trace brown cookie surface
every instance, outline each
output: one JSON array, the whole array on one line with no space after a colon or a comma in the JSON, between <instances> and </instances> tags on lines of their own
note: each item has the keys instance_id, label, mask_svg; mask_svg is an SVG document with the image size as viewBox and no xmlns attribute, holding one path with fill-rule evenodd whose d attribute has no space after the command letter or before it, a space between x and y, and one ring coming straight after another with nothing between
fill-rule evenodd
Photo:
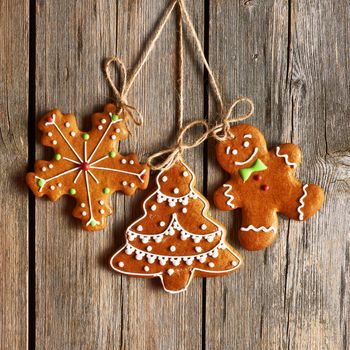
<instances>
[{"instance_id":1,"label":"brown cookie surface","mask_svg":"<svg viewBox=\"0 0 350 350\"><path fill-rule=\"evenodd\" d=\"M97 113L92 116L92 129L88 132L83 132L78 129L75 116L71 114L62 114L57 108L45 115L39 122L39 129L42 133L41 143L53 149L54 155L51 161L39 160L35 162L35 171L27 174L26 182L36 196L40 197L47 195L51 201L55 201L64 195L68 195L76 199L76 205L73 211L73 216L80 219L84 230L93 231L104 229L106 223L105 217L112 214L112 210L109 204L109 198L114 191L122 191L128 195L134 194L137 188L146 189L149 179L149 169L147 165L140 164L135 154L124 156L118 153L117 143L122 139L127 138L129 134L125 123L126 114L117 115L117 107L112 104L107 104L102 113Z\"/></svg>"},{"instance_id":2,"label":"brown cookie surface","mask_svg":"<svg viewBox=\"0 0 350 350\"><path fill-rule=\"evenodd\" d=\"M306 220L320 209L324 201L324 192L319 186L301 183L295 176L295 172L301 161L301 153L299 147L293 144L283 144L268 151L264 137L258 129L250 125L243 124L230 128L231 133L236 137L216 144L216 156L221 167L231 175L230 180L217 189L214 195L215 205L222 210L234 210L241 207L242 215L242 223L238 235L240 242L245 249L252 250L258 250L266 248L275 240L278 227L277 212L295 220Z\"/></svg>"},{"instance_id":3,"label":"brown cookie surface","mask_svg":"<svg viewBox=\"0 0 350 350\"><path fill-rule=\"evenodd\" d=\"M209 204L203 195L194 188L196 182L195 175L188 166L182 160L177 162L168 169L160 172L157 177L157 189L143 202L144 215L129 226L126 233L126 243L111 259L111 265L114 270L124 274L147 278L157 277L161 279L164 288L167 292L174 293L185 291L194 275L207 277L223 275L234 271L240 267L242 260L240 256L225 240L226 229L208 214Z\"/></svg>"}]
</instances>

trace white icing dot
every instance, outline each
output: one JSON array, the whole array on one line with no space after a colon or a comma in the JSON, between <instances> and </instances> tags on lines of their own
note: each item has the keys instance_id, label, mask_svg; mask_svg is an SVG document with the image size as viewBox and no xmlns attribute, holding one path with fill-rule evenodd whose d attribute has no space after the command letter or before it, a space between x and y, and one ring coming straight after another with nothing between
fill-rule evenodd
<instances>
[{"instance_id":1,"label":"white icing dot","mask_svg":"<svg viewBox=\"0 0 350 350\"><path fill-rule=\"evenodd\" d=\"M111 138L113 140L115 140L117 138L116 135L112 135Z\"/></svg>"},{"instance_id":2,"label":"white icing dot","mask_svg":"<svg viewBox=\"0 0 350 350\"><path fill-rule=\"evenodd\" d=\"M134 164L134 160L130 160L129 163L129 164L133 165Z\"/></svg>"},{"instance_id":3,"label":"white icing dot","mask_svg":"<svg viewBox=\"0 0 350 350\"><path fill-rule=\"evenodd\" d=\"M182 213L187 213L187 208L182 208Z\"/></svg>"},{"instance_id":4,"label":"white icing dot","mask_svg":"<svg viewBox=\"0 0 350 350\"><path fill-rule=\"evenodd\" d=\"M51 185L50 188L51 190L55 190L55 186L53 185Z\"/></svg>"},{"instance_id":5,"label":"white icing dot","mask_svg":"<svg viewBox=\"0 0 350 350\"><path fill-rule=\"evenodd\" d=\"M124 186L126 186L128 184L127 181L123 181L122 184Z\"/></svg>"},{"instance_id":6,"label":"white icing dot","mask_svg":"<svg viewBox=\"0 0 350 350\"><path fill-rule=\"evenodd\" d=\"M115 130L116 133L120 133L120 129L118 128L116 129Z\"/></svg>"},{"instance_id":7,"label":"white icing dot","mask_svg":"<svg viewBox=\"0 0 350 350\"><path fill-rule=\"evenodd\" d=\"M135 184L134 183L130 183L130 187L133 188L135 187Z\"/></svg>"},{"instance_id":8,"label":"white icing dot","mask_svg":"<svg viewBox=\"0 0 350 350\"><path fill-rule=\"evenodd\" d=\"M243 144L244 149L245 148L249 147L249 143L250 145L249 141L245 141Z\"/></svg>"},{"instance_id":9,"label":"white icing dot","mask_svg":"<svg viewBox=\"0 0 350 350\"><path fill-rule=\"evenodd\" d=\"M174 188L173 192L174 194L178 194L179 192L179 188Z\"/></svg>"},{"instance_id":10,"label":"white icing dot","mask_svg":"<svg viewBox=\"0 0 350 350\"><path fill-rule=\"evenodd\" d=\"M144 266L144 271L148 272L150 269L148 266Z\"/></svg>"},{"instance_id":11,"label":"white icing dot","mask_svg":"<svg viewBox=\"0 0 350 350\"><path fill-rule=\"evenodd\" d=\"M174 271L173 269L168 269L167 272L169 276L173 275Z\"/></svg>"},{"instance_id":12,"label":"white icing dot","mask_svg":"<svg viewBox=\"0 0 350 350\"><path fill-rule=\"evenodd\" d=\"M238 150L237 149L233 149L232 152L233 155L237 155L238 154Z\"/></svg>"},{"instance_id":13,"label":"white icing dot","mask_svg":"<svg viewBox=\"0 0 350 350\"><path fill-rule=\"evenodd\" d=\"M212 268L216 266L215 265L213 262L209 262L208 265L211 269Z\"/></svg>"},{"instance_id":14,"label":"white icing dot","mask_svg":"<svg viewBox=\"0 0 350 350\"><path fill-rule=\"evenodd\" d=\"M104 201L102 200L100 200L99 203L100 205L104 205Z\"/></svg>"},{"instance_id":15,"label":"white icing dot","mask_svg":"<svg viewBox=\"0 0 350 350\"><path fill-rule=\"evenodd\" d=\"M47 169L46 167L42 167L41 169L44 173Z\"/></svg>"},{"instance_id":16,"label":"white icing dot","mask_svg":"<svg viewBox=\"0 0 350 350\"><path fill-rule=\"evenodd\" d=\"M64 127L68 127L66 128L70 127L70 123L68 122L67 121L64 125L66 126Z\"/></svg>"},{"instance_id":17,"label":"white icing dot","mask_svg":"<svg viewBox=\"0 0 350 350\"><path fill-rule=\"evenodd\" d=\"M157 207L154 203L151 207L151 210L154 211L155 211Z\"/></svg>"},{"instance_id":18,"label":"white icing dot","mask_svg":"<svg viewBox=\"0 0 350 350\"><path fill-rule=\"evenodd\" d=\"M152 251L152 246L147 246L146 250L149 252Z\"/></svg>"},{"instance_id":19,"label":"white icing dot","mask_svg":"<svg viewBox=\"0 0 350 350\"><path fill-rule=\"evenodd\" d=\"M189 175L187 171L184 171L183 174L184 177L187 177Z\"/></svg>"},{"instance_id":20,"label":"white icing dot","mask_svg":"<svg viewBox=\"0 0 350 350\"><path fill-rule=\"evenodd\" d=\"M106 122L106 119L102 119L101 122L103 124L107 123Z\"/></svg>"},{"instance_id":21,"label":"white icing dot","mask_svg":"<svg viewBox=\"0 0 350 350\"><path fill-rule=\"evenodd\" d=\"M86 216L87 214L86 210L85 212L84 210L82 213L82 216Z\"/></svg>"},{"instance_id":22,"label":"white icing dot","mask_svg":"<svg viewBox=\"0 0 350 350\"><path fill-rule=\"evenodd\" d=\"M104 209L101 209L99 210L100 214L104 214L105 213Z\"/></svg>"},{"instance_id":23,"label":"white icing dot","mask_svg":"<svg viewBox=\"0 0 350 350\"><path fill-rule=\"evenodd\" d=\"M196 252L200 253L201 251L202 253L202 248L200 246L196 246L195 248Z\"/></svg>"},{"instance_id":24,"label":"white icing dot","mask_svg":"<svg viewBox=\"0 0 350 350\"><path fill-rule=\"evenodd\" d=\"M52 132L48 132L47 136L48 135L50 137L54 136L53 135L53 133Z\"/></svg>"},{"instance_id":25,"label":"white icing dot","mask_svg":"<svg viewBox=\"0 0 350 350\"><path fill-rule=\"evenodd\" d=\"M163 221L162 221L158 224L162 227L166 226L165 225L165 222Z\"/></svg>"},{"instance_id":26,"label":"white icing dot","mask_svg":"<svg viewBox=\"0 0 350 350\"><path fill-rule=\"evenodd\" d=\"M49 164L48 167L51 169L54 167L53 164Z\"/></svg>"},{"instance_id":27,"label":"white icing dot","mask_svg":"<svg viewBox=\"0 0 350 350\"><path fill-rule=\"evenodd\" d=\"M120 267L124 267L124 262L119 262L118 265Z\"/></svg>"},{"instance_id":28,"label":"white icing dot","mask_svg":"<svg viewBox=\"0 0 350 350\"><path fill-rule=\"evenodd\" d=\"M202 224L201 227L202 230L206 230L207 226L204 224Z\"/></svg>"},{"instance_id":29,"label":"white icing dot","mask_svg":"<svg viewBox=\"0 0 350 350\"><path fill-rule=\"evenodd\" d=\"M98 130L103 130L103 126L101 125L99 125L98 128Z\"/></svg>"},{"instance_id":30,"label":"white icing dot","mask_svg":"<svg viewBox=\"0 0 350 350\"><path fill-rule=\"evenodd\" d=\"M163 176L162 179L163 182L167 182L168 179L167 176Z\"/></svg>"},{"instance_id":31,"label":"white icing dot","mask_svg":"<svg viewBox=\"0 0 350 350\"><path fill-rule=\"evenodd\" d=\"M61 185L63 184L59 183L56 185L61 188L63 186Z\"/></svg>"},{"instance_id":32,"label":"white icing dot","mask_svg":"<svg viewBox=\"0 0 350 350\"><path fill-rule=\"evenodd\" d=\"M234 266L237 266L238 262L237 264L237 261L233 261L230 263Z\"/></svg>"},{"instance_id":33,"label":"white icing dot","mask_svg":"<svg viewBox=\"0 0 350 350\"><path fill-rule=\"evenodd\" d=\"M121 162L122 164L126 164L127 163L126 159L122 159Z\"/></svg>"},{"instance_id":34,"label":"white icing dot","mask_svg":"<svg viewBox=\"0 0 350 350\"><path fill-rule=\"evenodd\" d=\"M175 246L171 246L170 249L171 252L175 252L176 251L176 247Z\"/></svg>"},{"instance_id":35,"label":"white icing dot","mask_svg":"<svg viewBox=\"0 0 350 350\"><path fill-rule=\"evenodd\" d=\"M56 139L55 141L54 139L52 142L53 145L56 145L57 143Z\"/></svg>"},{"instance_id":36,"label":"white icing dot","mask_svg":"<svg viewBox=\"0 0 350 350\"><path fill-rule=\"evenodd\" d=\"M81 203L81 207L83 208L87 205L85 203Z\"/></svg>"},{"instance_id":37,"label":"white icing dot","mask_svg":"<svg viewBox=\"0 0 350 350\"><path fill-rule=\"evenodd\" d=\"M143 226L142 225L138 225L136 229L138 232L142 231L143 230Z\"/></svg>"},{"instance_id":38,"label":"white icing dot","mask_svg":"<svg viewBox=\"0 0 350 350\"><path fill-rule=\"evenodd\" d=\"M168 201L168 205L171 207L175 207L176 206L176 202L174 201Z\"/></svg>"},{"instance_id":39,"label":"white icing dot","mask_svg":"<svg viewBox=\"0 0 350 350\"><path fill-rule=\"evenodd\" d=\"M73 137L77 136L76 135L76 132L72 131L71 133L70 131L70 135Z\"/></svg>"}]
</instances>

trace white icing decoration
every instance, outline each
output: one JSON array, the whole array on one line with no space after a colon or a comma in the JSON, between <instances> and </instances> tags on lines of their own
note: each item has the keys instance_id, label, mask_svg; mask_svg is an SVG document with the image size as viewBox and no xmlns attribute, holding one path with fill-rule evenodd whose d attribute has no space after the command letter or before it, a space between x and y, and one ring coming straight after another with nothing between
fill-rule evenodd
<instances>
[{"instance_id":1,"label":"white icing decoration","mask_svg":"<svg viewBox=\"0 0 350 350\"><path fill-rule=\"evenodd\" d=\"M202 248L200 246L196 246L195 249L195 251L199 253L202 252Z\"/></svg>"},{"instance_id":2,"label":"white icing decoration","mask_svg":"<svg viewBox=\"0 0 350 350\"><path fill-rule=\"evenodd\" d=\"M148 266L144 266L144 271L148 272L150 269Z\"/></svg>"},{"instance_id":3,"label":"white icing decoration","mask_svg":"<svg viewBox=\"0 0 350 350\"><path fill-rule=\"evenodd\" d=\"M164 227L166 223L163 221L162 221L158 224L162 227Z\"/></svg>"},{"instance_id":4,"label":"white icing decoration","mask_svg":"<svg viewBox=\"0 0 350 350\"><path fill-rule=\"evenodd\" d=\"M107 122L106 119L103 118L101 121L102 124L105 124Z\"/></svg>"},{"instance_id":5,"label":"white icing decoration","mask_svg":"<svg viewBox=\"0 0 350 350\"><path fill-rule=\"evenodd\" d=\"M70 135L73 137L77 136L76 135L76 132L72 131L71 133L70 131Z\"/></svg>"},{"instance_id":6,"label":"white icing decoration","mask_svg":"<svg viewBox=\"0 0 350 350\"><path fill-rule=\"evenodd\" d=\"M147 246L146 250L149 252L152 251L152 246Z\"/></svg>"},{"instance_id":7,"label":"white icing decoration","mask_svg":"<svg viewBox=\"0 0 350 350\"><path fill-rule=\"evenodd\" d=\"M241 162L239 161L235 161L234 164L237 165L243 165L249 163L256 155L258 151L258 147L255 147L254 151L253 152L250 157L246 160Z\"/></svg>"},{"instance_id":8,"label":"white icing decoration","mask_svg":"<svg viewBox=\"0 0 350 350\"><path fill-rule=\"evenodd\" d=\"M162 182L166 182L168 180L167 176L163 176L162 178Z\"/></svg>"},{"instance_id":9,"label":"white icing decoration","mask_svg":"<svg viewBox=\"0 0 350 350\"><path fill-rule=\"evenodd\" d=\"M176 247L174 246L172 246L169 248L171 252L175 252L176 251Z\"/></svg>"},{"instance_id":10,"label":"white icing decoration","mask_svg":"<svg viewBox=\"0 0 350 350\"><path fill-rule=\"evenodd\" d=\"M109 171L123 173L136 176L140 181L142 183L144 183L144 179L143 181L142 176L146 171L146 169L143 169L140 173L136 173L122 170L118 169L102 167L93 166L92 167L90 163L90 169L96 169ZM131 182L130 186L133 187L135 186L135 184L133 184L134 186L132 186L132 184Z\"/></svg>"},{"instance_id":11,"label":"white icing decoration","mask_svg":"<svg viewBox=\"0 0 350 350\"><path fill-rule=\"evenodd\" d=\"M245 148L249 147L250 144L249 141L245 141L243 144L244 149Z\"/></svg>"},{"instance_id":12,"label":"white icing decoration","mask_svg":"<svg viewBox=\"0 0 350 350\"><path fill-rule=\"evenodd\" d=\"M87 214L86 210L85 212L84 210L82 213L82 216L86 216Z\"/></svg>"},{"instance_id":13,"label":"white icing decoration","mask_svg":"<svg viewBox=\"0 0 350 350\"><path fill-rule=\"evenodd\" d=\"M278 152L280 152L280 148L278 145L276 148L276 153L277 157L284 158L286 164L292 167L292 168L296 168L297 166L297 164L292 162L289 162L288 158L289 158L287 154L282 154Z\"/></svg>"},{"instance_id":14,"label":"white icing decoration","mask_svg":"<svg viewBox=\"0 0 350 350\"><path fill-rule=\"evenodd\" d=\"M68 122L67 121L64 125L66 126L64 127L68 127L66 128L70 127L70 123Z\"/></svg>"},{"instance_id":15,"label":"white icing decoration","mask_svg":"<svg viewBox=\"0 0 350 350\"><path fill-rule=\"evenodd\" d=\"M142 231L143 230L143 226L142 225L138 225L136 229L138 232Z\"/></svg>"},{"instance_id":16,"label":"white icing decoration","mask_svg":"<svg viewBox=\"0 0 350 350\"><path fill-rule=\"evenodd\" d=\"M122 164L126 164L127 163L126 159L122 159L121 162Z\"/></svg>"},{"instance_id":17,"label":"white icing decoration","mask_svg":"<svg viewBox=\"0 0 350 350\"><path fill-rule=\"evenodd\" d=\"M120 267L124 267L124 262L119 262L118 265Z\"/></svg>"},{"instance_id":18,"label":"white icing decoration","mask_svg":"<svg viewBox=\"0 0 350 350\"><path fill-rule=\"evenodd\" d=\"M207 228L208 227L204 224L202 224L201 227L202 230L206 230Z\"/></svg>"},{"instance_id":19,"label":"white icing decoration","mask_svg":"<svg viewBox=\"0 0 350 350\"><path fill-rule=\"evenodd\" d=\"M297 209L297 210L299 214L299 219L301 222L304 218L304 214L301 209L305 206L304 199L305 199L307 195L307 191L306 190L308 186L308 184L305 184L303 187L303 196L300 198L299 203L300 201L300 205Z\"/></svg>"},{"instance_id":20,"label":"white icing decoration","mask_svg":"<svg viewBox=\"0 0 350 350\"><path fill-rule=\"evenodd\" d=\"M99 203L100 205L104 205L104 201L102 200L100 200Z\"/></svg>"},{"instance_id":21,"label":"white icing decoration","mask_svg":"<svg viewBox=\"0 0 350 350\"><path fill-rule=\"evenodd\" d=\"M57 140L53 140L52 143L53 145L57 145Z\"/></svg>"},{"instance_id":22,"label":"white icing decoration","mask_svg":"<svg viewBox=\"0 0 350 350\"><path fill-rule=\"evenodd\" d=\"M233 261L232 260L231 265L236 266L238 265L238 262L237 261Z\"/></svg>"},{"instance_id":23,"label":"white icing decoration","mask_svg":"<svg viewBox=\"0 0 350 350\"><path fill-rule=\"evenodd\" d=\"M151 207L151 210L154 211L155 211L157 207L154 203Z\"/></svg>"},{"instance_id":24,"label":"white icing decoration","mask_svg":"<svg viewBox=\"0 0 350 350\"><path fill-rule=\"evenodd\" d=\"M208 265L211 269L212 268L216 266L215 265L213 262L209 262Z\"/></svg>"},{"instance_id":25,"label":"white icing decoration","mask_svg":"<svg viewBox=\"0 0 350 350\"><path fill-rule=\"evenodd\" d=\"M87 205L85 203L81 203L81 205L79 205L83 208Z\"/></svg>"},{"instance_id":26,"label":"white icing decoration","mask_svg":"<svg viewBox=\"0 0 350 350\"><path fill-rule=\"evenodd\" d=\"M252 138L252 135L250 134L246 134L245 133L244 138Z\"/></svg>"},{"instance_id":27,"label":"white icing decoration","mask_svg":"<svg viewBox=\"0 0 350 350\"><path fill-rule=\"evenodd\" d=\"M53 164L49 164L48 167L51 169L54 167Z\"/></svg>"},{"instance_id":28,"label":"white icing decoration","mask_svg":"<svg viewBox=\"0 0 350 350\"><path fill-rule=\"evenodd\" d=\"M174 194L178 194L179 192L179 188L174 188L173 192Z\"/></svg>"},{"instance_id":29,"label":"white icing decoration","mask_svg":"<svg viewBox=\"0 0 350 350\"><path fill-rule=\"evenodd\" d=\"M63 186L61 185L63 184L59 183L56 185L61 188Z\"/></svg>"},{"instance_id":30,"label":"white icing decoration","mask_svg":"<svg viewBox=\"0 0 350 350\"><path fill-rule=\"evenodd\" d=\"M121 130L118 128L114 131L117 133L120 133Z\"/></svg>"},{"instance_id":31,"label":"white icing decoration","mask_svg":"<svg viewBox=\"0 0 350 350\"><path fill-rule=\"evenodd\" d=\"M174 271L173 269L168 269L167 272L169 276L173 275Z\"/></svg>"},{"instance_id":32,"label":"white icing decoration","mask_svg":"<svg viewBox=\"0 0 350 350\"><path fill-rule=\"evenodd\" d=\"M133 165L134 164L134 160L130 160L129 163L129 164Z\"/></svg>"},{"instance_id":33,"label":"white icing decoration","mask_svg":"<svg viewBox=\"0 0 350 350\"><path fill-rule=\"evenodd\" d=\"M134 183L130 183L130 187L133 188L135 187L135 184Z\"/></svg>"},{"instance_id":34,"label":"white icing decoration","mask_svg":"<svg viewBox=\"0 0 350 350\"><path fill-rule=\"evenodd\" d=\"M91 199L90 191L89 186L88 176L88 172L84 172L85 177L86 189L87 189L88 201L90 217L91 218L87 221L86 226L90 225L92 221L95 221L98 226L101 223L95 219L93 215Z\"/></svg>"},{"instance_id":35,"label":"white icing decoration","mask_svg":"<svg viewBox=\"0 0 350 350\"><path fill-rule=\"evenodd\" d=\"M55 190L55 186L53 185L51 185L50 188L50 190Z\"/></svg>"},{"instance_id":36,"label":"white icing decoration","mask_svg":"<svg viewBox=\"0 0 350 350\"><path fill-rule=\"evenodd\" d=\"M122 184L123 186L127 186L128 182L127 184L127 181L123 181Z\"/></svg>"},{"instance_id":37,"label":"white icing decoration","mask_svg":"<svg viewBox=\"0 0 350 350\"><path fill-rule=\"evenodd\" d=\"M266 233L271 231L275 233L277 231L275 227L271 226L267 228L263 226L258 227L258 228L252 225L247 226L249 227L241 227L240 230L245 231L249 231L251 230L257 232L262 231Z\"/></svg>"},{"instance_id":38,"label":"white icing decoration","mask_svg":"<svg viewBox=\"0 0 350 350\"><path fill-rule=\"evenodd\" d=\"M235 208L235 205L231 202L234 200L234 196L233 195L229 193L232 189L232 186L229 184L225 184L222 186L228 189L224 192L224 196L228 198L226 202L226 204L232 208Z\"/></svg>"},{"instance_id":39,"label":"white icing decoration","mask_svg":"<svg viewBox=\"0 0 350 350\"><path fill-rule=\"evenodd\" d=\"M101 209L99 210L100 214L104 214L105 213L104 209Z\"/></svg>"},{"instance_id":40,"label":"white icing decoration","mask_svg":"<svg viewBox=\"0 0 350 350\"><path fill-rule=\"evenodd\" d=\"M228 155L230 152L231 147L229 146L227 147L226 148L225 153Z\"/></svg>"},{"instance_id":41,"label":"white icing decoration","mask_svg":"<svg viewBox=\"0 0 350 350\"><path fill-rule=\"evenodd\" d=\"M219 229L215 232L220 232L221 240L213 250L199 255L179 257L171 257L174 258L180 258L186 265L191 266L194 260L206 254L214 258L218 256L218 249L225 249L231 253L236 258L239 263L235 266L219 271L203 269L195 267L190 270L191 274L186 286L181 291L176 291L168 290L164 284L163 279L163 273L168 273L164 271L151 274L144 274L148 277L159 277L162 281L164 290L172 294L184 291L186 290L192 279L196 270L208 273L214 273L212 274L228 272L236 270L241 263L240 257L235 254L236 253L224 244L224 237L225 233L224 228L220 226L215 222L211 218L207 217L208 207L208 202L199 197L199 198L203 203L202 215L214 224ZM110 260L110 264L113 269L119 272L133 276L141 276L140 272L128 272L121 270L114 266L113 261L117 255L125 251L126 254L130 255L134 253L137 254L136 249L127 242L124 246L115 253ZM148 216L148 200L161 192L156 189L143 203L144 215L138 220L130 225L127 230L127 239L130 239L130 228ZM169 260L169 256L162 256L140 251L147 256L147 259L158 260L161 266L165 266ZM190 187L191 191L195 191L193 189L195 178L193 172L181 161L184 167L186 167L192 176ZM160 181L163 171L158 174L156 181L159 189L160 187ZM136 234L132 239L133 239L138 235Z\"/></svg>"},{"instance_id":42,"label":"white icing decoration","mask_svg":"<svg viewBox=\"0 0 350 350\"><path fill-rule=\"evenodd\" d=\"M238 154L238 150L237 149L233 149L232 151L232 155L237 155Z\"/></svg>"},{"instance_id":43,"label":"white icing decoration","mask_svg":"<svg viewBox=\"0 0 350 350\"><path fill-rule=\"evenodd\" d=\"M47 168L46 167L42 167L41 170L44 172L46 172Z\"/></svg>"},{"instance_id":44,"label":"white icing decoration","mask_svg":"<svg viewBox=\"0 0 350 350\"><path fill-rule=\"evenodd\" d=\"M197 193L193 190L191 189L189 193L183 196L179 197L175 197L169 196L163 193L159 190L157 190L157 202L160 203L167 201L169 205L169 206L174 207L178 202L184 205L187 205L188 203L189 198L195 199L199 198L198 197Z\"/></svg>"},{"instance_id":45,"label":"white icing decoration","mask_svg":"<svg viewBox=\"0 0 350 350\"><path fill-rule=\"evenodd\" d=\"M53 133L52 132L48 132L47 136L48 135L50 137L54 136L53 135Z\"/></svg>"},{"instance_id":46,"label":"white icing decoration","mask_svg":"<svg viewBox=\"0 0 350 350\"><path fill-rule=\"evenodd\" d=\"M103 126L101 125L99 125L98 128L98 130L103 130Z\"/></svg>"},{"instance_id":47,"label":"white icing decoration","mask_svg":"<svg viewBox=\"0 0 350 350\"><path fill-rule=\"evenodd\" d=\"M187 213L187 208L182 208L182 213L185 213L183 214Z\"/></svg>"},{"instance_id":48,"label":"white icing decoration","mask_svg":"<svg viewBox=\"0 0 350 350\"><path fill-rule=\"evenodd\" d=\"M187 177L189 175L187 171L184 171L183 174L184 177Z\"/></svg>"},{"instance_id":49,"label":"white icing decoration","mask_svg":"<svg viewBox=\"0 0 350 350\"><path fill-rule=\"evenodd\" d=\"M116 135L112 134L114 135L111 135L111 138L112 140L116 140L117 139Z\"/></svg>"}]
</instances>

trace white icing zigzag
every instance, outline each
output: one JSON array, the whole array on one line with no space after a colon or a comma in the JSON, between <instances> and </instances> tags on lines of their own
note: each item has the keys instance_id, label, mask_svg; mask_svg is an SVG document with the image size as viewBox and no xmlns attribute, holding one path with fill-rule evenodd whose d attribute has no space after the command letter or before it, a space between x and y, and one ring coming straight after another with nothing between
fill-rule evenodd
<instances>
[{"instance_id":1,"label":"white icing zigzag","mask_svg":"<svg viewBox=\"0 0 350 350\"><path fill-rule=\"evenodd\" d=\"M266 233L271 231L275 233L276 233L276 228L272 226L271 226L268 228L267 228L263 226L258 227L258 228L252 225L247 226L249 227L241 227L240 229L243 231L248 231L252 230L256 232L262 231Z\"/></svg>"},{"instance_id":2,"label":"white icing zigzag","mask_svg":"<svg viewBox=\"0 0 350 350\"><path fill-rule=\"evenodd\" d=\"M300 221L304 219L304 214L301 209L305 206L304 199L306 198L307 194L306 188L308 187L308 184L305 184L303 187L303 195L300 199L299 202L301 203L300 205L297 209L297 210L299 214L299 219Z\"/></svg>"},{"instance_id":3,"label":"white icing zigzag","mask_svg":"<svg viewBox=\"0 0 350 350\"><path fill-rule=\"evenodd\" d=\"M234 200L234 196L233 195L229 193L232 189L232 186L229 184L225 184L222 186L228 189L224 192L224 196L228 198L228 201L227 199L226 204L232 208L235 208L235 205L231 202Z\"/></svg>"},{"instance_id":4,"label":"white icing zigzag","mask_svg":"<svg viewBox=\"0 0 350 350\"><path fill-rule=\"evenodd\" d=\"M159 190L157 192L157 202L160 203L167 201L169 206L172 207L174 207L178 202L184 205L187 205L188 203L188 199L190 198L197 199L198 197L198 195L192 190L187 194L181 197L173 197L166 195Z\"/></svg>"},{"instance_id":5,"label":"white icing zigzag","mask_svg":"<svg viewBox=\"0 0 350 350\"><path fill-rule=\"evenodd\" d=\"M169 260L174 266L178 266L182 261L191 266L195 258L201 263L204 263L208 256L215 258L217 258L219 254L218 249L227 249L227 247L223 241L220 241L213 249L207 252L195 255L183 256L177 256L161 255L149 253L138 249L128 243L125 248L125 253L128 255L135 253L135 257L137 260L141 260L146 257L148 263L153 264L157 260L159 260L160 265L164 266L167 262Z\"/></svg>"},{"instance_id":6,"label":"white icing zigzag","mask_svg":"<svg viewBox=\"0 0 350 350\"><path fill-rule=\"evenodd\" d=\"M280 152L280 148L278 145L276 148L276 153L277 157L284 158L286 164L292 167L292 168L296 168L297 166L297 164L292 162L289 162L288 157L288 155L286 154L282 154L278 152Z\"/></svg>"},{"instance_id":7,"label":"white icing zigzag","mask_svg":"<svg viewBox=\"0 0 350 350\"><path fill-rule=\"evenodd\" d=\"M185 240L188 238L192 238L195 243L199 243L202 239L206 239L209 242L213 242L216 235L222 236L223 230L220 228L216 231L208 234L200 235L189 232L182 227L178 220L176 213L172 213L172 219L169 224L167 228L162 232L157 234L148 234L146 235L141 233L137 233L130 229L127 230L127 234L129 241L133 241L138 236L144 244L148 243L152 239L157 243L161 242L165 235L173 236L175 233L175 229L181 233L181 240Z\"/></svg>"}]
</instances>

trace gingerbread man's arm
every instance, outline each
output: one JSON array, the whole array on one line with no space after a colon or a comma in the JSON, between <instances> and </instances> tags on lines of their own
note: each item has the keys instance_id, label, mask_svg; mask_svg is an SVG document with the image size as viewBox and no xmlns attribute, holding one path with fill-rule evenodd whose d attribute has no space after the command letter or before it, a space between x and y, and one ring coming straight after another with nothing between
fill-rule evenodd
<instances>
[{"instance_id":1,"label":"gingerbread man's arm","mask_svg":"<svg viewBox=\"0 0 350 350\"><path fill-rule=\"evenodd\" d=\"M217 189L214 194L214 203L217 208L221 210L226 211L233 210L241 207L242 205L239 196L235 190L235 184L234 182L230 180Z\"/></svg>"},{"instance_id":2,"label":"gingerbread man's arm","mask_svg":"<svg viewBox=\"0 0 350 350\"><path fill-rule=\"evenodd\" d=\"M270 150L269 154L270 152L271 157L276 157L281 159L281 160L284 164L292 169L296 170L299 165L300 165L302 157L300 148L297 145L293 144L282 144Z\"/></svg>"}]
</instances>

